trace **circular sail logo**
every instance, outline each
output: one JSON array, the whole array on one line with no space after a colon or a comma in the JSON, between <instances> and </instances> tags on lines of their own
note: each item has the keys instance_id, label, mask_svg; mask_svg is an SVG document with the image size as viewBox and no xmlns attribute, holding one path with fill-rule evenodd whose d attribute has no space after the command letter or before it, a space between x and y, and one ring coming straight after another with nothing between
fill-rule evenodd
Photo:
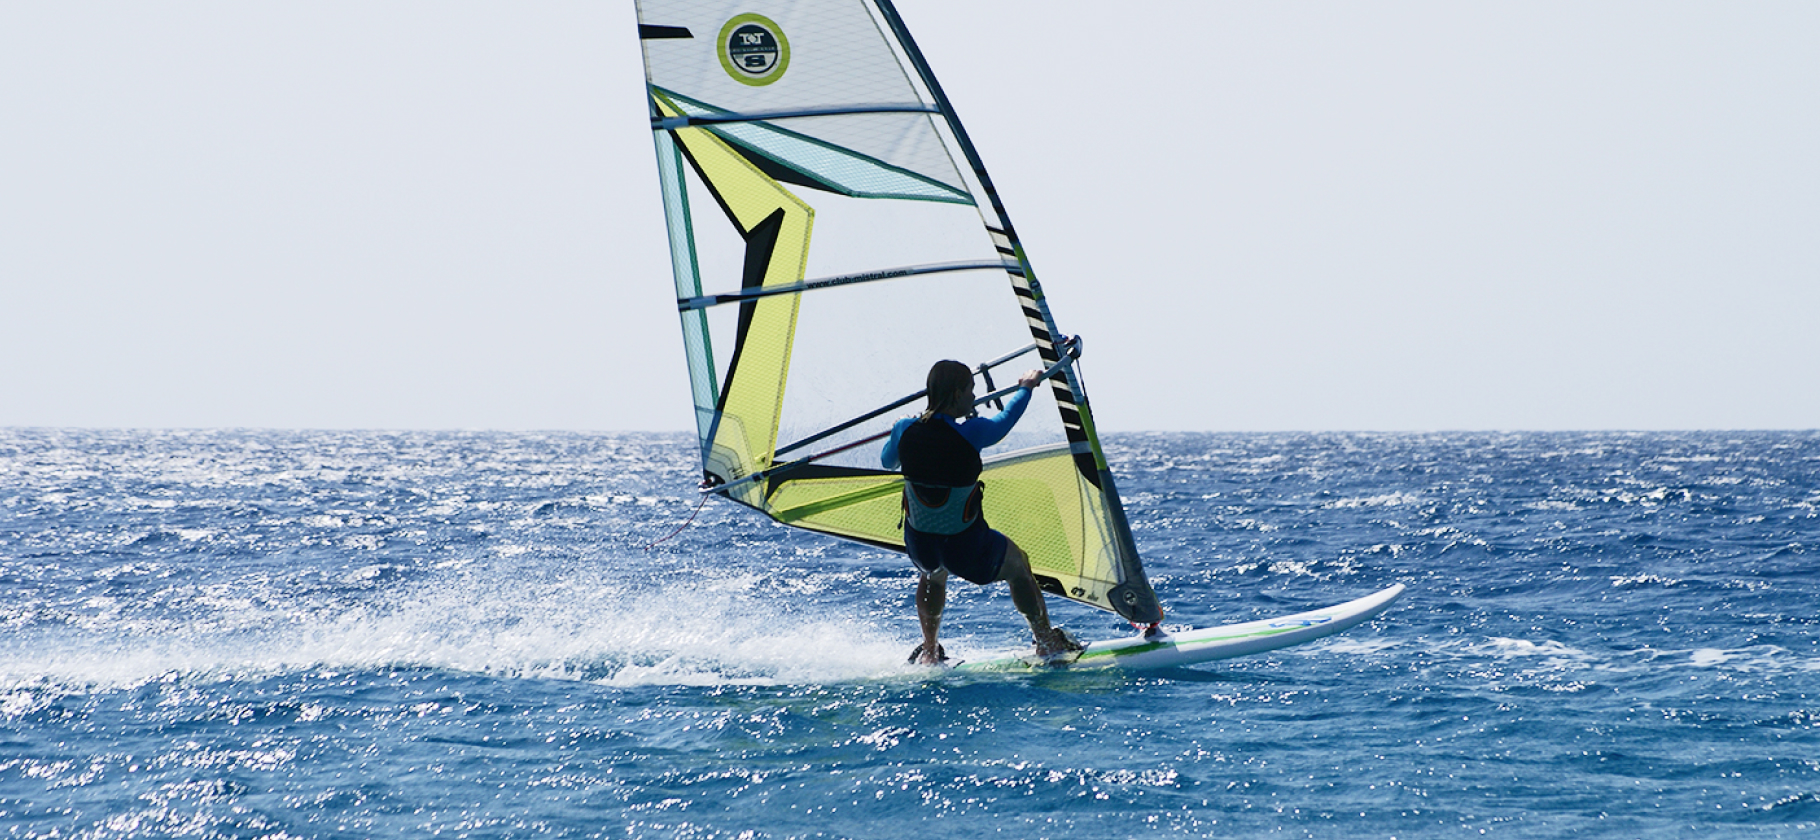
<instances>
[{"instance_id":1,"label":"circular sail logo","mask_svg":"<svg viewBox=\"0 0 1820 840\"><path fill-rule=\"evenodd\" d=\"M719 39L721 64L731 77L744 84L758 86L768 85L781 77L788 67L790 56L789 44L780 27L770 19L758 14L742 14L731 19L722 28Z\"/></svg>"}]
</instances>

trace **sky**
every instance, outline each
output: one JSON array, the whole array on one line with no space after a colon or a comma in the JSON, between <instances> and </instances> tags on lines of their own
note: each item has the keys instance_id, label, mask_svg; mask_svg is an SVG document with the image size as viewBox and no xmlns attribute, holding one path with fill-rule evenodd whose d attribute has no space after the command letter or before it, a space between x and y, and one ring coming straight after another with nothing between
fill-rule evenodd
<instances>
[{"instance_id":1,"label":"sky","mask_svg":"<svg viewBox=\"0 0 1820 840\"><path fill-rule=\"evenodd\" d=\"M1086 337L1092 403L1105 431L1814 429L1820 425L1820 3L1802 2L1064 2L1060 0L902 0L901 11L973 136L1043 279L1061 329ZM0 7L0 427L198 427L681 431L692 426L631 2L23 1Z\"/></svg>"}]
</instances>

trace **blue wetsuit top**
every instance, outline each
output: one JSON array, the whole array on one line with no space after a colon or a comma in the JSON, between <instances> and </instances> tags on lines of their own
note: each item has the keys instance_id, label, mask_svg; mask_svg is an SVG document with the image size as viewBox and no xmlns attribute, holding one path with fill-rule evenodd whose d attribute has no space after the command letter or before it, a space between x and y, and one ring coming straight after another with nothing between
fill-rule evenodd
<instances>
[{"instance_id":1,"label":"blue wetsuit top","mask_svg":"<svg viewBox=\"0 0 1820 840\"><path fill-rule=\"evenodd\" d=\"M1020 388L1005 400L1004 409L991 417L975 417L959 420L939 412L934 417L946 423L978 450L999 442L1008 434L1024 413L1031 395L1031 389ZM917 421L917 417L907 417L895 422L892 432L881 453L881 462L884 468L895 470L900 467L899 444L905 429Z\"/></svg>"}]
</instances>

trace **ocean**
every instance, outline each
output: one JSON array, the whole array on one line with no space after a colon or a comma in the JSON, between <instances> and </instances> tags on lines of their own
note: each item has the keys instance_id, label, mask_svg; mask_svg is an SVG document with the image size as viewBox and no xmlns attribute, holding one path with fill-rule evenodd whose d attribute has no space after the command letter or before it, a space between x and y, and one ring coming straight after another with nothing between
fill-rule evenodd
<instances>
[{"instance_id":1,"label":"ocean","mask_svg":"<svg viewBox=\"0 0 1820 840\"><path fill-rule=\"evenodd\" d=\"M0 429L0 836L19 838L977 838L990 837L1645 838L1820 837L1820 432L1321 434L1113 434L1107 440L1139 546L1172 626L1202 626L1304 611L1403 582L1410 590L1384 617L1309 646L1177 670L963 674L905 667L916 633L909 562L892 553L786 529L716 498L674 536L698 502L692 440L665 434L56 430ZM950 654L975 657L1028 643L1005 589L955 585L943 632ZM1130 633L1114 616L1051 600L1057 619L1088 640Z\"/></svg>"}]
</instances>

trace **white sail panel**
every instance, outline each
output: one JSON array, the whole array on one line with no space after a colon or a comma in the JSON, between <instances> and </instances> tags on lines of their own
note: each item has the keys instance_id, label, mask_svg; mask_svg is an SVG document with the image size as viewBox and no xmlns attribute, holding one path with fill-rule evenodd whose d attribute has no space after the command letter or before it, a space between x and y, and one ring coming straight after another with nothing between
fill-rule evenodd
<instances>
[{"instance_id":1,"label":"white sail panel","mask_svg":"<svg viewBox=\"0 0 1820 840\"><path fill-rule=\"evenodd\" d=\"M819 118L806 128L800 117L777 125L943 184L957 185L962 182L956 165L928 122L931 108L898 61L886 37L864 4L834 0L801 0L785 3L709 2L640 2L640 23L685 29L691 37L643 39L648 79L657 88L686 96L703 109L724 113L793 114L864 109L864 113ZM761 86L726 70L723 34L730 22L755 13L752 9L763 8L762 19L774 23L788 60Z\"/></svg>"}]
</instances>

